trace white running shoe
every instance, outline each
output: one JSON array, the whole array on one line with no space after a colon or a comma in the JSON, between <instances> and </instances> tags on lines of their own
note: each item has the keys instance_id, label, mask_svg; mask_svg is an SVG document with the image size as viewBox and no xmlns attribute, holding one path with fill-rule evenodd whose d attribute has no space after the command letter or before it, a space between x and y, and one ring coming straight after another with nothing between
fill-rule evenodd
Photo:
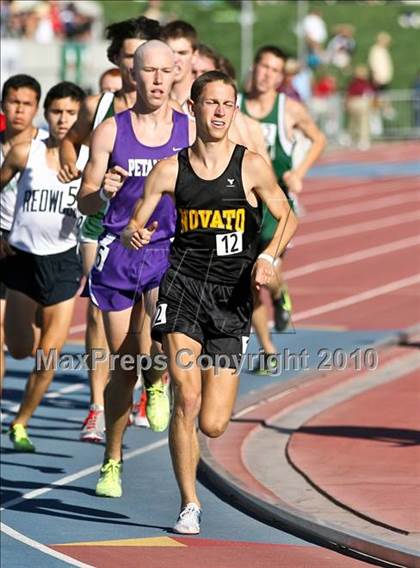
<instances>
[{"instance_id":1,"label":"white running shoe","mask_svg":"<svg viewBox=\"0 0 420 568\"><path fill-rule=\"evenodd\" d=\"M83 424L82 429L80 433L80 440L83 441L99 443L105 441L104 431L105 433L105 422L104 411L103 407L99 405L94 404L90 406L88 415Z\"/></svg>"},{"instance_id":2,"label":"white running shoe","mask_svg":"<svg viewBox=\"0 0 420 568\"><path fill-rule=\"evenodd\" d=\"M200 530L201 510L196 503L191 502L182 508L176 523L173 528L176 533L183 534L199 534Z\"/></svg>"}]
</instances>

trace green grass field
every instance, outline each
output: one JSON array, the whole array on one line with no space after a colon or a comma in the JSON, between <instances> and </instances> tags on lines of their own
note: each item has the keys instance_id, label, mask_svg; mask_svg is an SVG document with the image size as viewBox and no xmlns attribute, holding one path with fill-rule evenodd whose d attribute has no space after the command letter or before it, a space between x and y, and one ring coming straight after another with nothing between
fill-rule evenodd
<instances>
[{"instance_id":1,"label":"green grass field","mask_svg":"<svg viewBox=\"0 0 420 568\"><path fill-rule=\"evenodd\" d=\"M402 28L398 23L398 17L410 9L398 0L382 2L339 0L334 2L312 0L307 4L321 9L330 33L336 24L345 23L353 24L356 31L357 50L354 56L354 63L366 62L368 50L378 32L387 31L394 38L391 50L395 67L393 87L404 89L410 87L420 66L420 30ZM240 66L240 10L238 1L220 0L205 3L192 0L163 0L162 5L163 10L170 13L174 18L184 19L196 27L201 41L210 44L232 60L239 74ZM294 31L297 19L297 1L272 1L264 3L254 2L255 21L254 26L254 49L266 43L278 45L293 53L297 52L297 39ZM105 22L109 23L142 14L148 5L145 1L100 0L104 7ZM420 12L420 5L413 5L411 9ZM346 81L346 77L341 77L339 82L343 85Z\"/></svg>"}]
</instances>

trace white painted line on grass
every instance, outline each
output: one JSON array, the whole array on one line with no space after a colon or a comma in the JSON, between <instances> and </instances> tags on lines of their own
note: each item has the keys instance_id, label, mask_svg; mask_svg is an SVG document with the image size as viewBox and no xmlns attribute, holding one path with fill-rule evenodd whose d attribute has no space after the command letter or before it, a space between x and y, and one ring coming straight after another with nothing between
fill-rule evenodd
<instances>
[{"instance_id":1,"label":"white painted line on grass","mask_svg":"<svg viewBox=\"0 0 420 568\"><path fill-rule=\"evenodd\" d=\"M388 283L388 284L375 288L323 305L307 310L292 315L292 321L295 322L303 320L343 308L361 302L371 299L377 296L383 295L414 284L420 283L420 275L415 275L403 279Z\"/></svg>"},{"instance_id":2,"label":"white painted line on grass","mask_svg":"<svg viewBox=\"0 0 420 568\"><path fill-rule=\"evenodd\" d=\"M327 259L299 267L285 272L285 277L289 280L322 270L329 269L344 265L353 263L393 252L415 246L420 245L420 237L414 236L382 245L360 250L356 252Z\"/></svg>"}]
</instances>

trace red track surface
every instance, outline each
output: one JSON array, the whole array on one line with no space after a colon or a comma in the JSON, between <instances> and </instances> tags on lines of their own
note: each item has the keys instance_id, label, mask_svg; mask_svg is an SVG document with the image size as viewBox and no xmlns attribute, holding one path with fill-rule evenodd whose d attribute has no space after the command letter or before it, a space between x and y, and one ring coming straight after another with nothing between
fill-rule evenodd
<instances>
[{"instance_id":1,"label":"red track surface","mask_svg":"<svg viewBox=\"0 0 420 568\"><path fill-rule=\"evenodd\" d=\"M418 421L419 394L418 379L420 360L419 355L419 366L416 371L390 383L372 389L331 408L305 423L298 432L292 435L288 448L288 453L293 464L309 478L314 485L350 509L389 526L412 533L420 532L420 494L419 490L420 456ZM393 355L396 360L413 351L408 348L396 348Z\"/></svg>"},{"instance_id":2,"label":"red track surface","mask_svg":"<svg viewBox=\"0 0 420 568\"><path fill-rule=\"evenodd\" d=\"M103 568L121 566L121 558L124 559L124 568L137 568L141 567L154 568L170 567L174 568L197 567L201 561L202 566L214 568L266 568L272 566L278 568L289 568L293 567L306 568L359 568L367 566L365 562L339 555L332 551L310 546L263 544L242 542L214 541L203 539L186 539L176 538L175 540L183 543L185 547L149 547L119 546L115 547L105 546L62 546L56 545L52 548L85 562Z\"/></svg>"},{"instance_id":3,"label":"red track surface","mask_svg":"<svg viewBox=\"0 0 420 568\"><path fill-rule=\"evenodd\" d=\"M372 179L356 177L311 179L306 182L301 201L306 211L300 222L300 227L285 261L285 267L294 303L294 323L300 326L338 326L345 329L391 329L408 327L420 321L420 238L420 176L388 177ZM420 144L411 142L378 146L367 152L352 150L340 150L328 154L320 163L363 162L402 162L417 159L420 154ZM85 301L78 299L70 340L83 339L83 327L85 320ZM348 256L357 253L353 258Z\"/></svg>"}]
</instances>

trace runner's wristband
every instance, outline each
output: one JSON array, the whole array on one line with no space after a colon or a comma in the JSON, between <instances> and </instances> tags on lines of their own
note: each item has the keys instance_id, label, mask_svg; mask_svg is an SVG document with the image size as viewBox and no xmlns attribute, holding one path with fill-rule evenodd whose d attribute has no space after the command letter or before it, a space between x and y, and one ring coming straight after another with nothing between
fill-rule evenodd
<instances>
[{"instance_id":1,"label":"runner's wristband","mask_svg":"<svg viewBox=\"0 0 420 568\"><path fill-rule=\"evenodd\" d=\"M101 188L99 192L99 195L100 199L106 203L108 203L110 200L110 198L105 194L104 189L105 188Z\"/></svg>"},{"instance_id":2,"label":"runner's wristband","mask_svg":"<svg viewBox=\"0 0 420 568\"><path fill-rule=\"evenodd\" d=\"M269 262L273 265L275 261L274 257L271 256L271 255L264 253L262 253L258 255L257 259L263 259Z\"/></svg>"}]
</instances>

